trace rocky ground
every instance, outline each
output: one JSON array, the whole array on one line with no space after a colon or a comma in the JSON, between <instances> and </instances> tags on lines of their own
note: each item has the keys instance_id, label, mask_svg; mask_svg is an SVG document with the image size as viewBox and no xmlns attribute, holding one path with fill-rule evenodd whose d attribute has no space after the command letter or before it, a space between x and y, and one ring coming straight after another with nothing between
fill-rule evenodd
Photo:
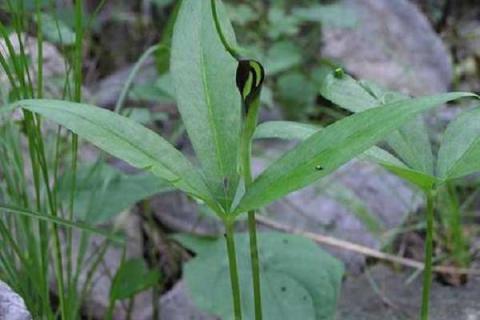
<instances>
[{"instance_id":1,"label":"rocky ground","mask_svg":"<svg viewBox=\"0 0 480 320\"><path fill-rule=\"evenodd\" d=\"M354 29L330 28L325 30L322 55L340 61L351 74L412 95L425 95L449 90L457 76L458 66L454 67L450 49L434 30L426 16L412 2L405 0L343 0L344 5L357 12L359 23ZM375 165L354 160L333 176L309 188L297 192L269 207L265 216L287 227L342 239L377 250L381 250L395 243L391 231L401 227L409 217L420 212L424 202L418 191L398 178ZM201 212L197 204L179 193L172 192L154 197L150 204L157 225L148 224L141 210L132 210L122 222L130 235L127 256L142 258L153 244L161 258L160 264L169 282L164 294L158 299L161 319L176 320L192 319L205 320L216 319L201 312L193 305L181 276L181 264L190 257L186 250L171 242L165 234L173 232L188 232L199 235L219 235L223 233L222 226L215 217ZM338 320L366 320L389 319L396 320L417 319L421 293L421 277L411 269L398 267L392 268L363 254L340 248L324 247L347 264L347 272L340 298ZM454 287L435 282L432 291L432 320L480 320L480 277L471 277L465 285ZM121 252L113 247L105 257L102 265L95 277L94 286L86 309L97 319L102 319L108 305L108 291L113 273L120 260ZM109 76L89 88L92 102L107 107L112 107L131 68L128 67ZM0 282L0 319L17 320L29 319L22 300ZM133 320L152 320L151 294L140 294L134 303ZM257 155L254 166L257 172L288 146L269 143L266 152ZM156 78L152 60L147 62L137 80L140 84ZM429 123L448 122L458 111L445 108L440 114L429 118ZM465 33L480 33L480 20L463 21ZM474 56L475 52L479 53L479 36L464 49L464 56ZM118 303L115 312L115 319L125 319L125 307ZM421 251L423 243L420 236L417 248ZM164 106L164 110L171 110L171 106ZM240 223L238 229L243 230L244 226Z\"/></svg>"}]
</instances>

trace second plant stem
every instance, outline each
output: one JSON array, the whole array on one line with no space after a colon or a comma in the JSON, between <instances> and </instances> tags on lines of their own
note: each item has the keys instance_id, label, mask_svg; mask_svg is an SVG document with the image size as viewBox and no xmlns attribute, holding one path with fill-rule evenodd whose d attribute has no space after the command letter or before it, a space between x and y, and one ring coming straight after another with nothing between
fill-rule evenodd
<instances>
[{"instance_id":1,"label":"second plant stem","mask_svg":"<svg viewBox=\"0 0 480 320\"><path fill-rule=\"evenodd\" d=\"M224 221L225 227L225 234L229 266L231 285L233 302L234 316L234 320L242 320L241 301L241 295L237 265L237 260L236 255L234 235L234 221L228 220L228 219Z\"/></svg>"},{"instance_id":2,"label":"second plant stem","mask_svg":"<svg viewBox=\"0 0 480 320\"><path fill-rule=\"evenodd\" d=\"M254 299L255 320L262 320L262 309L261 292L260 275L259 258L257 237L256 226L255 211L248 211L248 227L251 263L252 279ZM243 132L241 153L242 157L242 162L243 176L246 190L252 182L251 157L251 142L256 127L258 110L259 106L259 102L257 99L249 109L245 123L245 127Z\"/></svg>"},{"instance_id":3,"label":"second plant stem","mask_svg":"<svg viewBox=\"0 0 480 320\"><path fill-rule=\"evenodd\" d=\"M425 264L423 280L422 304L421 309L421 320L429 320L429 305L430 293L432 278L432 268L433 246L433 240L434 208L434 197L435 191L432 189L426 193L427 203L427 214L426 219L427 223L426 228L425 260L424 262Z\"/></svg>"}]
</instances>

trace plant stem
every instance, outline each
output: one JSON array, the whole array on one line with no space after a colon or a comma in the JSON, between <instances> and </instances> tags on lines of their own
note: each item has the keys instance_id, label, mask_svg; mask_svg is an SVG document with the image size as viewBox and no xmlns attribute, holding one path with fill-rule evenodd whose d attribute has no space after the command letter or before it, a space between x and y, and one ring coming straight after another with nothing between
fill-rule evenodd
<instances>
[{"instance_id":1,"label":"plant stem","mask_svg":"<svg viewBox=\"0 0 480 320\"><path fill-rule=\"evenodd\" d=\"M423 280L422 304L421 311L421 320L429 320L429 305L430 291L432 279L432 267L433 245L433 234L434 212L434 208L433 204L434 198L434 190L432 189L426 193L427 201L427 229L425 251L425 266Z\"/></svg>"},{"instance_id":2,"label":"plant stem","mask_svg":"<svg viewBox=\"0 0 480 320\"><path fill-rule=\"evenodd\" d=\"M248 214L248 220L249 240L250 248L251 264L253 285L254 295L255 319L260 320L262 319L262 305L261 296L260 275L259 258L257 241L256 226L255 212L251 210Z\"/></svg>"},{"instance_id":3,"label":"plant stem","mask_svg":"<svg viewBox=\"0 0 480 320\"><path fill-rule=\"evenodd\" d=\"M261 286L260 279L259 255L258 250L256 226L255 211L248 211L248 225L251 265L254 298L255 318L257 320L262 320L262 315ZM251 157L251 142L256 126L258 109L260 104L258 100L254 102L253 106L249 108L249 112L246 119L245 126L242 138L241 152L243 176L246 190L252 182Z\"/></svg>"},{"instance_id":4,"label":"plant stem","mask_svg":"<svg viewBox=\"0 0 480 320\"><path fill-rule=\"evenodd\" d=\"M234 315L234 320L242 320L241 303L241 296L237 266L237 262L236 255L234 235L233 221L226 220L225 223L226 234L225 234L229 265L230 276L232 292Z\"/></svg>"}]
</instances>

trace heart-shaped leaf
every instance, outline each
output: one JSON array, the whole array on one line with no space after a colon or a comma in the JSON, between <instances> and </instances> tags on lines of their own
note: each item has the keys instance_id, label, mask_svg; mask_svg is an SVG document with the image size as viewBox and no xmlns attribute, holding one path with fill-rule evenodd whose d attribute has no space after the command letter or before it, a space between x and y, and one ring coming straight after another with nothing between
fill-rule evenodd
<instances>
[{"instance_id":1,"label":"heart-shaped leaf","mask_svg":"<svg viewBox=\"0 0 480 320\"><path fill-rule=\"evenodd\" d=\"M262 286L263 319L289 320L293 319L312 320L325 320L334 319L343 273L343 267L341 263L321 249L314 243L301 237L276 233L259 234L260 265ZM184 245L197 253L196 257L185 266L184 271L187 286L196 305L203 310L219 316L223 319L232 319L233 312L228 263L225 244L222 238L214 241L199 240L190 236L177 237ZM242 308L245 319L254 319L254 308L252 294L251 273L248 235L243 234L235 236L240 282L241 286Z\"/></svg>"}]
</instances>

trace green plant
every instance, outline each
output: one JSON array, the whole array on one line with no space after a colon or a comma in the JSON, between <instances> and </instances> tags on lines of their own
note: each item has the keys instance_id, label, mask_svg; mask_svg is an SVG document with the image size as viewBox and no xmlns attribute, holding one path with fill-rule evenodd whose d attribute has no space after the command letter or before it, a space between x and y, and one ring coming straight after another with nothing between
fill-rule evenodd
<instances>
[{"instance_id":1,"label":"green plant","mask_svg":"<svg viewBox=\"0 0 480 320\"><path fill-rule=\"evenodd\" d=\"M0 278L10 284L24 299L29 310L34 318L51 319L77 319L80 315L80 307L92 286L93 277L99 263L112 242L122 243L123 238L113 234L112 230L104 231L92 226L91 220L79 222L73 219L77 181L75 174L77 165L76 155L78 146L75 138L70 141L70 136L63 133L59 127L45 127L37 115L26 112L22 120L8 118L6 105L12 101L45 97L48 93L47 72L44 62L44 38L55 42L64 48L66 74L60 85L63 98L80 102L82 94L82 66L83 54L82 43L84 29L88 29L89 22L84 21L83 1L77 1L72 11L74 24L71 29L59 20L57 8L48 0L8 1L1 2L0 38L1 42L0 59L1 104L0 113L0 219ZM98 251L92 254L87 253L89 241L91 234L101 235L105 240ZM72 173L59 191L59 180L63 169ZM79 247L73 245L73 235L80 237ZM157 189L162 182L158 180L150 186ZM26 34L29 30L34 30L35 39ZM6 21L2 20L4 11L8 13Z\"/></svg>"},{"instance_id":2,"label":"green plant","mask_svg":"<svg viewBox=\"0 0 480 320\"><path fill-rule=\"evenodd\" d=\"M434 207L438 190L445 185L450 195L453 216L447 221L452 222L454 242L454 247L460 263L465 263L465 242L463 238L460 223L460 212L451 188L451 181L479 171L480 144L479 109L476 108L461 115L449 124L445 133L436 158L434 157L426 128L422 119L413 120L388 136L386 141L396 156L382 149L371 149L365 153L366 158L375 161L399 176L420 188L424 193L427 201L425 263L423 299L422 303L421 318L428 319L428 306L432 269ZM387 91L369 82L356 81L339 70L326 74L320 82L320 94L342 108L355 113L380 108L391 103L400 103L411 99L399 93ZM259 138L308 139L320 128L291 122L273 122L259 125L255 136Z\"/></svg>"},{"instance_id":3,"label":"green plant","mask_svg":"<svg viewBox=\"0 0 480 320\"><path fill-rule=\"evenodd\" d=\"M268 76L265 85L264 95L261 102L271 107L274 102L281 107L288 119L299 120L305 120L312 117L318 117L319 113L325 112L325 108L318 108L317 93L315 82L315 69L321 65L330 65L329 61L321 60L322 32L323 27L330 27L353 28L357 23L357 18L354 11L338 1L284 0L265 3L249 0L240 2L226 0L227 11L236 30L242 30L238 35L240 43L246 44L244 52L249 52L247 56L252 57L264 64Z\"/></svg>"},{"instance_id":4,"label":"green plant","mask_svg":"<svg viewBox=\"0 0 480 320\"><path fill-rule=\"evenodd\" d=\"M112 281L110 292L110 300L108 312L106 316L107 319L112 319L115 302L119 300L127 299L131 299L138 293L156 285L159 281L162 275L156 270L149 270L143 259L131 259L120 265Z\"/></svg>"},{"instance_id":5,"label":"green plant","mask_svg":"<svg viewBox=\"0 0 480 320\"><path fill-rule=\"evenodd\" d=\"M449 101L474 95L467 93L453 93L413 99L397 99L382 106L354 114L314 133L273 163L255 179L250 176L250 144L255 132L262 73L260 63L250 60L238 60L234 34L227 18L221 1L183 0L175 25L171 54L171 72L175 87L175 94L183 120L201 167L195 166L166 140L132 120L101 108L79 103L59 100L29 99L33 96L22 96L12 105L23 109L26 121L32 114L54 121L109 153L164 180L171 186L206 204L224 222L226 233L226 249L220 251L216 243L214 262L227 255L230 284L214 292L225 296L225 289L231 290L233 306L222 305L222 316L233 313L235 319L241 319L243 315L251 319L251 301L240 284L239 277L243 277L244 267L238 269L234 223L242 213L248 212L254 299L254 311L256 319L273 317L276 308L261 309L260 296L265 297L264 286L260 287L262 276L272 277L267 270L260 270L255 239L254 211L331 173L350 160L366 152L411 179L421 181L423 186L430 184L429 176L419 175L386 151L372 147L390 133L413 119L422 112ZM311 254L310 261L321 261L326 271L325 275L334 285L323 288L311 288L308 283L314 275L309 269L291 270L295 265L285 264L284 274L301 274L303 281L288 286L310 297L311 303L302 305L302 312L307 312L305 318L320 319L333 319L341 270L337 262L320 250ZM278 236L261 243L276 252L286 249L278 244ZM301 248L312 245L285 237L287 241L298 242L289 249L307 255ZM321 303L324 296L333 297L327 305ZM333 72L330 76L339 78L339 72ZM285 256L279 255L279 262L284 262ZM76 190L74 177L71 190ZM263 265L272 265L269 260ZM77 82L81 77L77 74Z\"/></svg>"}]
</instances>

